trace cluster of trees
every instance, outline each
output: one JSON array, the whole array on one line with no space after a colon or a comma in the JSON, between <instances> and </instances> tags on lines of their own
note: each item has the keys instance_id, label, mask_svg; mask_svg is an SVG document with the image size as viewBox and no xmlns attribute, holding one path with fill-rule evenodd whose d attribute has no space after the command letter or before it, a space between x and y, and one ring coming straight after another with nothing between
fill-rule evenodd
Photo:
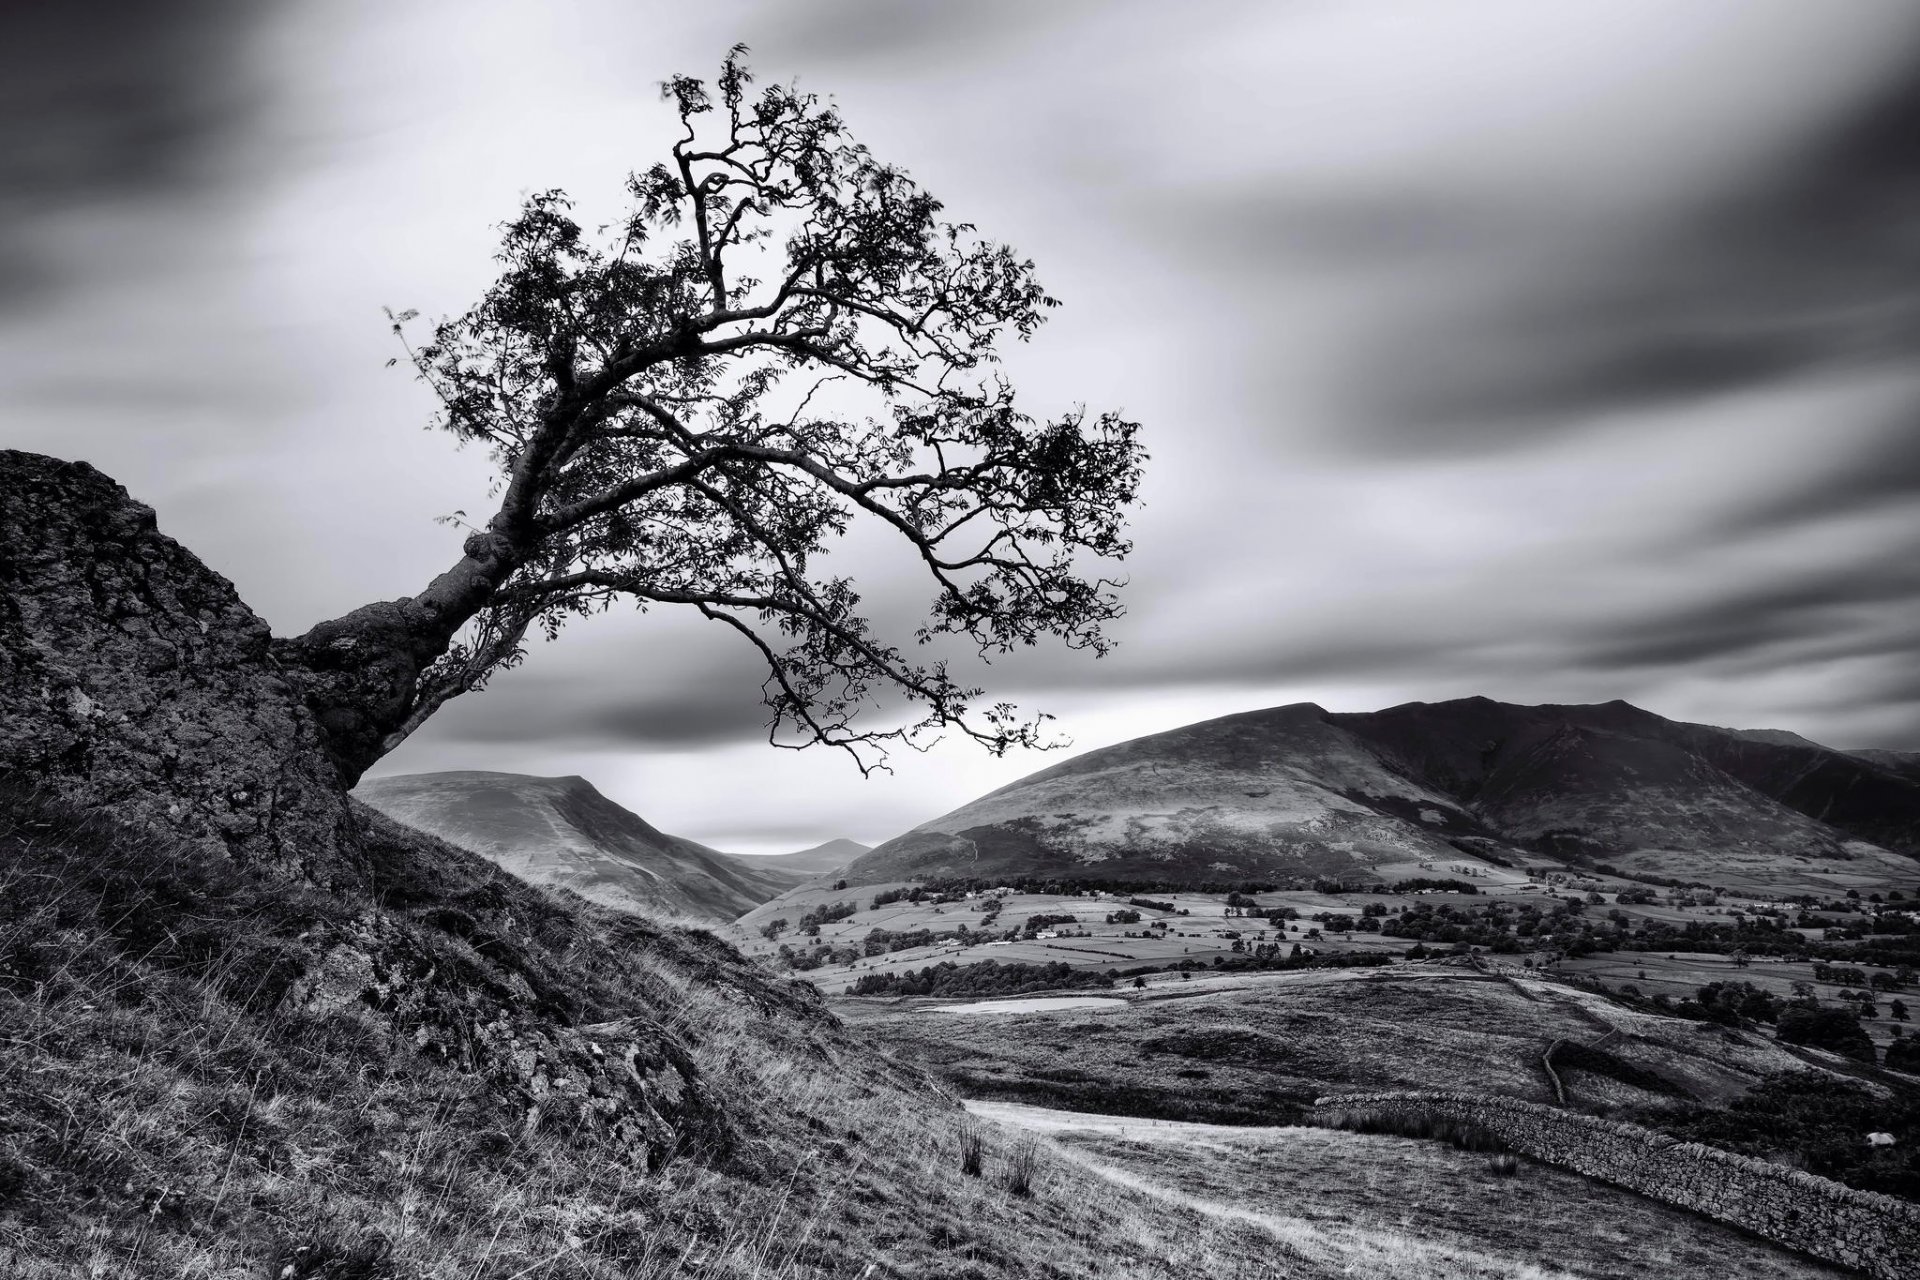
<instances>
[{"instance_id":1,"label":"cluster of trees","mask_svg":"<svg viewBox=\"0 0 1920 1280\"><path fill-rule=\"evenodd\" d=\"M988 961L963 966L944 961L922 969L895 974L866 974L857 979L848 992L855 996L882 995L941 996L1014 994L1041 990L1110 988L1115 984L1111 974L1078 968L1062 962L1034 963Z\"/></svg>"},{"instance_id":2,"label":"cluster of trees","mask_svg":"<svg viewBox=\"0 0 1920 1280\"><path fill-rule=\"evenodd\" d=\"M1806 1003L1793 1003L1780 1012L1777 1019L1776 1037L1783 1042L1828 1050L1870 1064L1877 1062L1876 1051L1856 1013L1847 1009Z\"/></svg>"},{"instance_id":3,"label":"cluster of trees","mask_svg":"<svg viewBox=\"0 0 1920 1280\"><path fill-rule=\"evenodd\" d=\"M1786 1154L1809 1171L1866 1190L1920 1201L1920 1163L1913 1155L1920 1138L1920 1095L1909 1092L1879 1095L1862 1086L1821 1072L1799 1071L1768 1077L1726 1108L1651 1109L1633 1119L1685 1139L1768 1159ZM1896 1140L1892 1146L1871 1147L1864 1139L1869 1132L1889 1132Z\"/></svg>"},{"instance_id":4,"label":"cluster of trees","mask_svg":"<svg viewBox=\"0 0 1920 1280\"><path fill-rule=\"evenodd\" d=\"M1617 907L1601 915L1588 909L1605 903L1596 893L1583 898L1565 897L1549 908L1495 899L1478 905L1417 903L1392 913L1379 904L1369 904L1358 920L1325 912L1313 918L1328 932L1374 931L1369 919L1378 919L1378 931L1386 936L1447 945L1463 944L1505 954L1546 946L1573 957L1601 951L1694 952L1803 959L1813 956L1843 956L1890 967L1895 973L1871 976L1857 967L1847 971L1852 985L1890 992L1906 986L1920 957L1920 934L1870 939L1855 949L1809 940L1774 915L1740 913L1716 920L1636 921ZM1627 890L1618 897L1637 901L1639 891Z\"/></svg>"},{"instance_id":5,"label":"cluster of trees","mask_svg":"<svg viewBox=\"0 0 1920 1280\"><path fill-rule=\"evenodd\" d=\"M1423 877L1415 877L1395 882L1391 887L1391 892L1400 893L1411 893L1423 890L1434 890L1473 895L1480 894L1479 888L1469 882L1453 878Z\"/></svg>"},{"instance_id":6,"label":"cluster of trees","mask_svg":"<svg viewBox=\"0 0 1920 1280\"><path fill-rule=\"evenodd\" d=\"M799 923L800 930L811 935L817 934L820 926L849 918L858 912L858 905L844 900L816 907L803 914Z\"/></svg>"},{"instance_id":7,"label":"cluster of trees","mask_svg":"<svg viewBox=\"0 0 1920 1280\"><path fill-rule=\"evenodd\" d=\"M927 928L912 930L894 931L876 927L868 932L859 944L859 957L870 957L913 948L933 945L942 936ZM956 934L964 940L968 932L963 924Z\"/></svg>"},{"instance_id":8,"label":"cluster of trees","mask_svg":"<svg viewBox=\"0 0 1920 1280\"><path fill-rule=\"evenodd\" d=\"M1747 981L1718 981L1699 988L1694 995L1676 1000L1662 992L1644 1000L1645 1005L1660 1013L1738 1028L1773 1023L1779 1041L1827 1050L1871 1064L1878 1060L1875 1049L1860 1020L1878 1014L1870 993L1842 990L1837 1005L1823 1005L1816 997L1811 983L1796 983L1794 997L1785 1000ZM1886 1053L1885 1065L1900 1070L1920 1070L1920 1040L1897 1037ZM1896 1020L1906 1021L1909 1015L1905 1002L1895 999L1890 1010ZM1635 1001L1642 1000L1638 988L1628 983L1619 993Z\"/></svg>"},{"instance_id":9,"label":"cluster of trees","mask_svg":"<svg viewBox=\"0 0 1920 1280\"><path fill-rule=\"evenodd\" d=\"M1673 889L1693 888L1704 889L1714 888L1702 882L1681 880L1676 878L1624 870L1612 864L1604 863L1593 863L1593 869L1610 877Z\"/></svg>"},{"instance_id":10,"label":"cluster of trees","mask_svg":"<svg viewBox=\"0 0 1920 1280\"><path fill-rule=\"evenodd\" d=\"M1593 949L1593 923L1582 918L1583 904L1565 899L1548 911L1532 903L1515 904L1497 900L1468 908L1448 903L1417 903L1399 912L1376 917L1378 932L1387 937L1410 939L1422 943L1480 946L1500 954L1511 954L1533 947L1550 947L1568 954L1580 954Z\"/></svg>"},{"instance_id":11,"label":"cluster of trees","mask_svg":"<svg viewBox=\"0 0 1920 1280\"><path fill-rule=\"evenodd\" d=\"M1392 956L1377 952L1337 952L1309 953L1297 943L1288 949L1279 944L1261 944L1243 953L1214 958L1209 967L1226 971L1261 970L1286 970L1320 968L1377 967L1395 963ZM1203 967L1197 962L1182 962L1181 967Z\"/></svg>"},{"instance_id":12,"label":"cluster of trees","mask_svg":"<svg viewBox=\"0 0 1920 1280\"><path fill-rule=\"evenodd\" d=\"M1301 888L1304 884L1241 880L1223 881L1202 881L1179 879L1114 878L1093 876L1045 876L1016 875L1002 878L966 877L941 877L927 881L929 890L948 895L962 895L967 891L980 892L1002 887L1024 894L1063 896L1102 894L1202 893L1217 896L1269 893L1286 888Z\"/></svg>"},{"instance_id":13,"label":"cluster of trees","mask_svg":"<svg viewBox=\"0 0 1920 1280\"><path fill-rule=\"evenodd\" d=\"M1903 966L1896 972L1880 971L1869 974L1861 968L1821 962L1813 965L1813 975L1817 981L1859 988L1871 987L1875 990L1885 992L1903 989L1914 981L1916 975L1913 966Z\"/></svg>"}]
</instances>

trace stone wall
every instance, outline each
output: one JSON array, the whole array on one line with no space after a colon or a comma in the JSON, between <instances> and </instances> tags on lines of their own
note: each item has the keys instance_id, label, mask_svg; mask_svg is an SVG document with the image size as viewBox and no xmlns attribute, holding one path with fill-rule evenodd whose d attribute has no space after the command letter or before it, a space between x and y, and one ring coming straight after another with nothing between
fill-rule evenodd
<instances>
[{"instance_id":1,"label":"stone wall","mask_svg":"<svg viewBox=\"0 0 1920 1280\"><path fill-rule=\"evenodd\" d=\"M318 727L271 657L269 628L239 598L231 584L157 529L154 513L91 465L0 449L0 780L45 789L86 807L110 809L122 823L157 825L233 860L283 878L329 884L358 876L346 797L337 772L321 751Z\"/></svg>"},{"instance_id":2,"label":"stone wall","mask_svg":"<svg viewBox=\"0 0 1920 1280\"><path fill-rule=\"evenodd\" d=\"M1513 1099L1437 1093L1382 1093L1321 1098L1308 1113L1309 1123L1336 1124L1342 1117L1394 1121L1438 1119L1465 1122L1486 1131L1517 1152L1697 1212L1807 1254L1887 1280L1907 1280L1920 1275L1920 1205L1856 1189L1802 1171L1676 1139L1640 1127Z\"/></svg>"}]
</instances>

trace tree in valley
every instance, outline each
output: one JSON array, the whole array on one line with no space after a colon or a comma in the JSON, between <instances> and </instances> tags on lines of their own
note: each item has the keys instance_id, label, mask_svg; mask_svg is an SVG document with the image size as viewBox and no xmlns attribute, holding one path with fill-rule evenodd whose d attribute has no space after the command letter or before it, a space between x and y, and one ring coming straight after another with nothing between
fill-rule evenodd
<instances>
[{"instance_id":1,"label":"tree in valley","mask_svg":"<svg viewBox=\"0 0 1920 1280\"><path fill-rule=\"evenodd\" d=\"M1877 1060L1871 1040L1852 1010L1820 1006L1794 1005L1778 1015L1777 1034L1781 1041L1830 1051L1871 1064Z\"/></svg>"},{"instance_id":2,"label":"tree in valley","mask_svg":"<svg viewBox=\"0 0 1920 1280\"><path fill-rule=\"evenodd\" d=\"M537 193L504 229L500 276L472 310L436 325L407 352L440 403L438 425L498 463L497 508L470 530L458 560L413 597L367 605L274 646L320 723L333 761L349 785L448 702L522 660L528 640L615 605L691 610L734 635L764 662L770 739L780 746L834 745L869 769L887 746L958 730L997 752L1040 741L1040 725L950 673L946 649L955 642L987 656L1051 636L1099 655L1120 604L1100 565L1128 553L1123 527L1145 459L1135 424L1112 412L1029 417L998 365L1001 345L1029 337L1055 302L1036 281L1031 263L942 215L942 204L852 139L833 105L787 85L755 90L739 48L712 84L681 76L663 86L683 130L664 161L629 178L630 212L597 233L580 224L563 192ZM883 636L863 613L857 586L828 565L833 544L859 522L899 538L932 584L933 603L910 637ZM874 727L857 716L883 702L912 708L903 722ZM399 315L394 328L407 340L414 317Z\"/></svg>"}]
</instances>

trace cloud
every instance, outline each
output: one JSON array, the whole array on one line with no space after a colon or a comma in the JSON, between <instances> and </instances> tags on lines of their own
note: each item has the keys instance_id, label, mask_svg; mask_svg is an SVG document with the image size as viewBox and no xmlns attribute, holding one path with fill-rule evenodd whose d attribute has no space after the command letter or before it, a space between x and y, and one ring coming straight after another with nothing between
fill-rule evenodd
<instances>
[{"instance_id":1,"label":"cloud","mask_svg":"<svg viewBox=\"0 0 1920 1280\"><path fill-rule=\"evenodd\" d=\"M1920 238L1912 232L1920 198L1920 47L1834 121L1758 170L1706 193L1696 206L1649 225L1621 229L1612 237L1576 219L1562 236L1534 226L1505 273L1493 258L1484 291L1415 310L1356 351L1351 377L1370 407L1372 448L1444 449L1492 443L1540 431L1587 427L1609 414L1748 390L1829 369L1856 369L1908 362L1920 338ZM1363 213L1346 220L1365 227Z\"/></svg>"},{"instance_id":2,"label":"cloud","mask_svg":"<svg viewBox=\"0 0 1920 1280\"><path fill-rule=\"evenodd\" d=\"M546 10L495 0L371 9L319 0L278 9L192 0L159 17L153 6L12 6L0 50L0 120L45 122L39 133L0 124L0 277L30 309L0 315L0 381L10 443L88 458L128 484L282 631L420 587L457 554L458 535L430 517L485 502L486 460L425 431L427 394L390 371L381 304L459 310L491 275L492 227L528 188L568 187L588 221L618 214L618 176L655 158L665 131L653 86L746 39L760 74L837 96L854 131L994 237L1031 254L1066 307L1006 366L1035 409L1117 405L1144 421L1152 453L1119 651L1104 661L1037 647L963 674L1047 711L1086 747L1249 706L1310 699L1345 710L1473 693L1540 702L1628 698L1668 715L1793 728L1833 741L1920 745L1911 622L1920 614L1920 385L1907 373L1917 332L1919 17L1909 5L1635 0L1572 9L1516 0L1217 6L992 2L640 5L585 0ZM1051 759L990 761L962 746L897 761L898 777L866 784L837 756L767 751L755 656L705 623L659 610L579 625L479 696L458 700L388 762L391 768L490 767L585 775L667 827L725 847L730 834L795 847L845 833L874 841ZM860 543L844 557L889 636L907 638L927 584Z\"/></svg>"},{"instance_id":3,"label":"cloud","mask_svg":"<svg viewBox=\"0 0 1920 1280\"><path fill-rule=\"evenodd\" d=\"M187 0L162 7L136 0L109 0L93 4L8 5L0 15L0 223L0 294L13 308L49 294L71 262L62 261L62 240L52 223L73 218L76 208L191 195L221 159L237 128L259 107L261 87L248 81L242 60L258 9L240 0Z\"/></svg>"},{"instance_id":4,"label":"cloud","mask_svg":"<svg viewBox=\"0 0 1920 1280\"><path fill-rule=\"evenodd\" d=\"M450 706L435 722L436 739L447 743L547 745L557 750L678 750L708 748L764 733L768 712L755 696L756 683L735 672L690 679L683 670L675 688L640 687L575 661L570 661L556 648L543 668L500 677L484 693L468 696Z\"/></svg>"}]
</instances>

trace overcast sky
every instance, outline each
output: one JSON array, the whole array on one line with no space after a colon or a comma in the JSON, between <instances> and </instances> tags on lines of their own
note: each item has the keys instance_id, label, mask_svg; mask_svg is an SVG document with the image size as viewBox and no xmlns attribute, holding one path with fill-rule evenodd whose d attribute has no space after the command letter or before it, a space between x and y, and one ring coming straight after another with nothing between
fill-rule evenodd
<instances>
[{"instance_id":1,"label":"overcast sky","mask_svg":"<svg viewBox=\"0 0 1920 1280\"><path fill-rule=\"evenodd\" d=\"M981 673L991 689L1056 715L1082 748L1250 707L1309 699L1342 711L1476 694L1527 702L1625 699L1674 718L1793 729L1838 746L1920 746L1920 9L1908 2L1305 0L1241 3L818 0L729 4L126 0L5 8L0 37L0 444L90 460L124 483L283 634L372 600L411 594L458 556L458 534L432 518L484 505L486 460L429 431L427 393L394 369L381 306L461 311L488 281L494 228L530 189L568 188L589 220L617 215L620 178L655 161L672 130L656 86L672 73L710 74L732 41L751 44L756 73L835 95L856 134L994 237L1032 256L1063 309L1010 366L1030 407L1117 407L1145 423L1151 461L1119 650L1106 660L1039 650ZM657 613L579 626L483 694L456 702L377 771L474 768L583 776L662 827L729 850L779 852L842 834L874 843L1043 764L951 743L866 782L838 755L766 748L754 661L698 620Z\"/></svg>"}]
</instances>

